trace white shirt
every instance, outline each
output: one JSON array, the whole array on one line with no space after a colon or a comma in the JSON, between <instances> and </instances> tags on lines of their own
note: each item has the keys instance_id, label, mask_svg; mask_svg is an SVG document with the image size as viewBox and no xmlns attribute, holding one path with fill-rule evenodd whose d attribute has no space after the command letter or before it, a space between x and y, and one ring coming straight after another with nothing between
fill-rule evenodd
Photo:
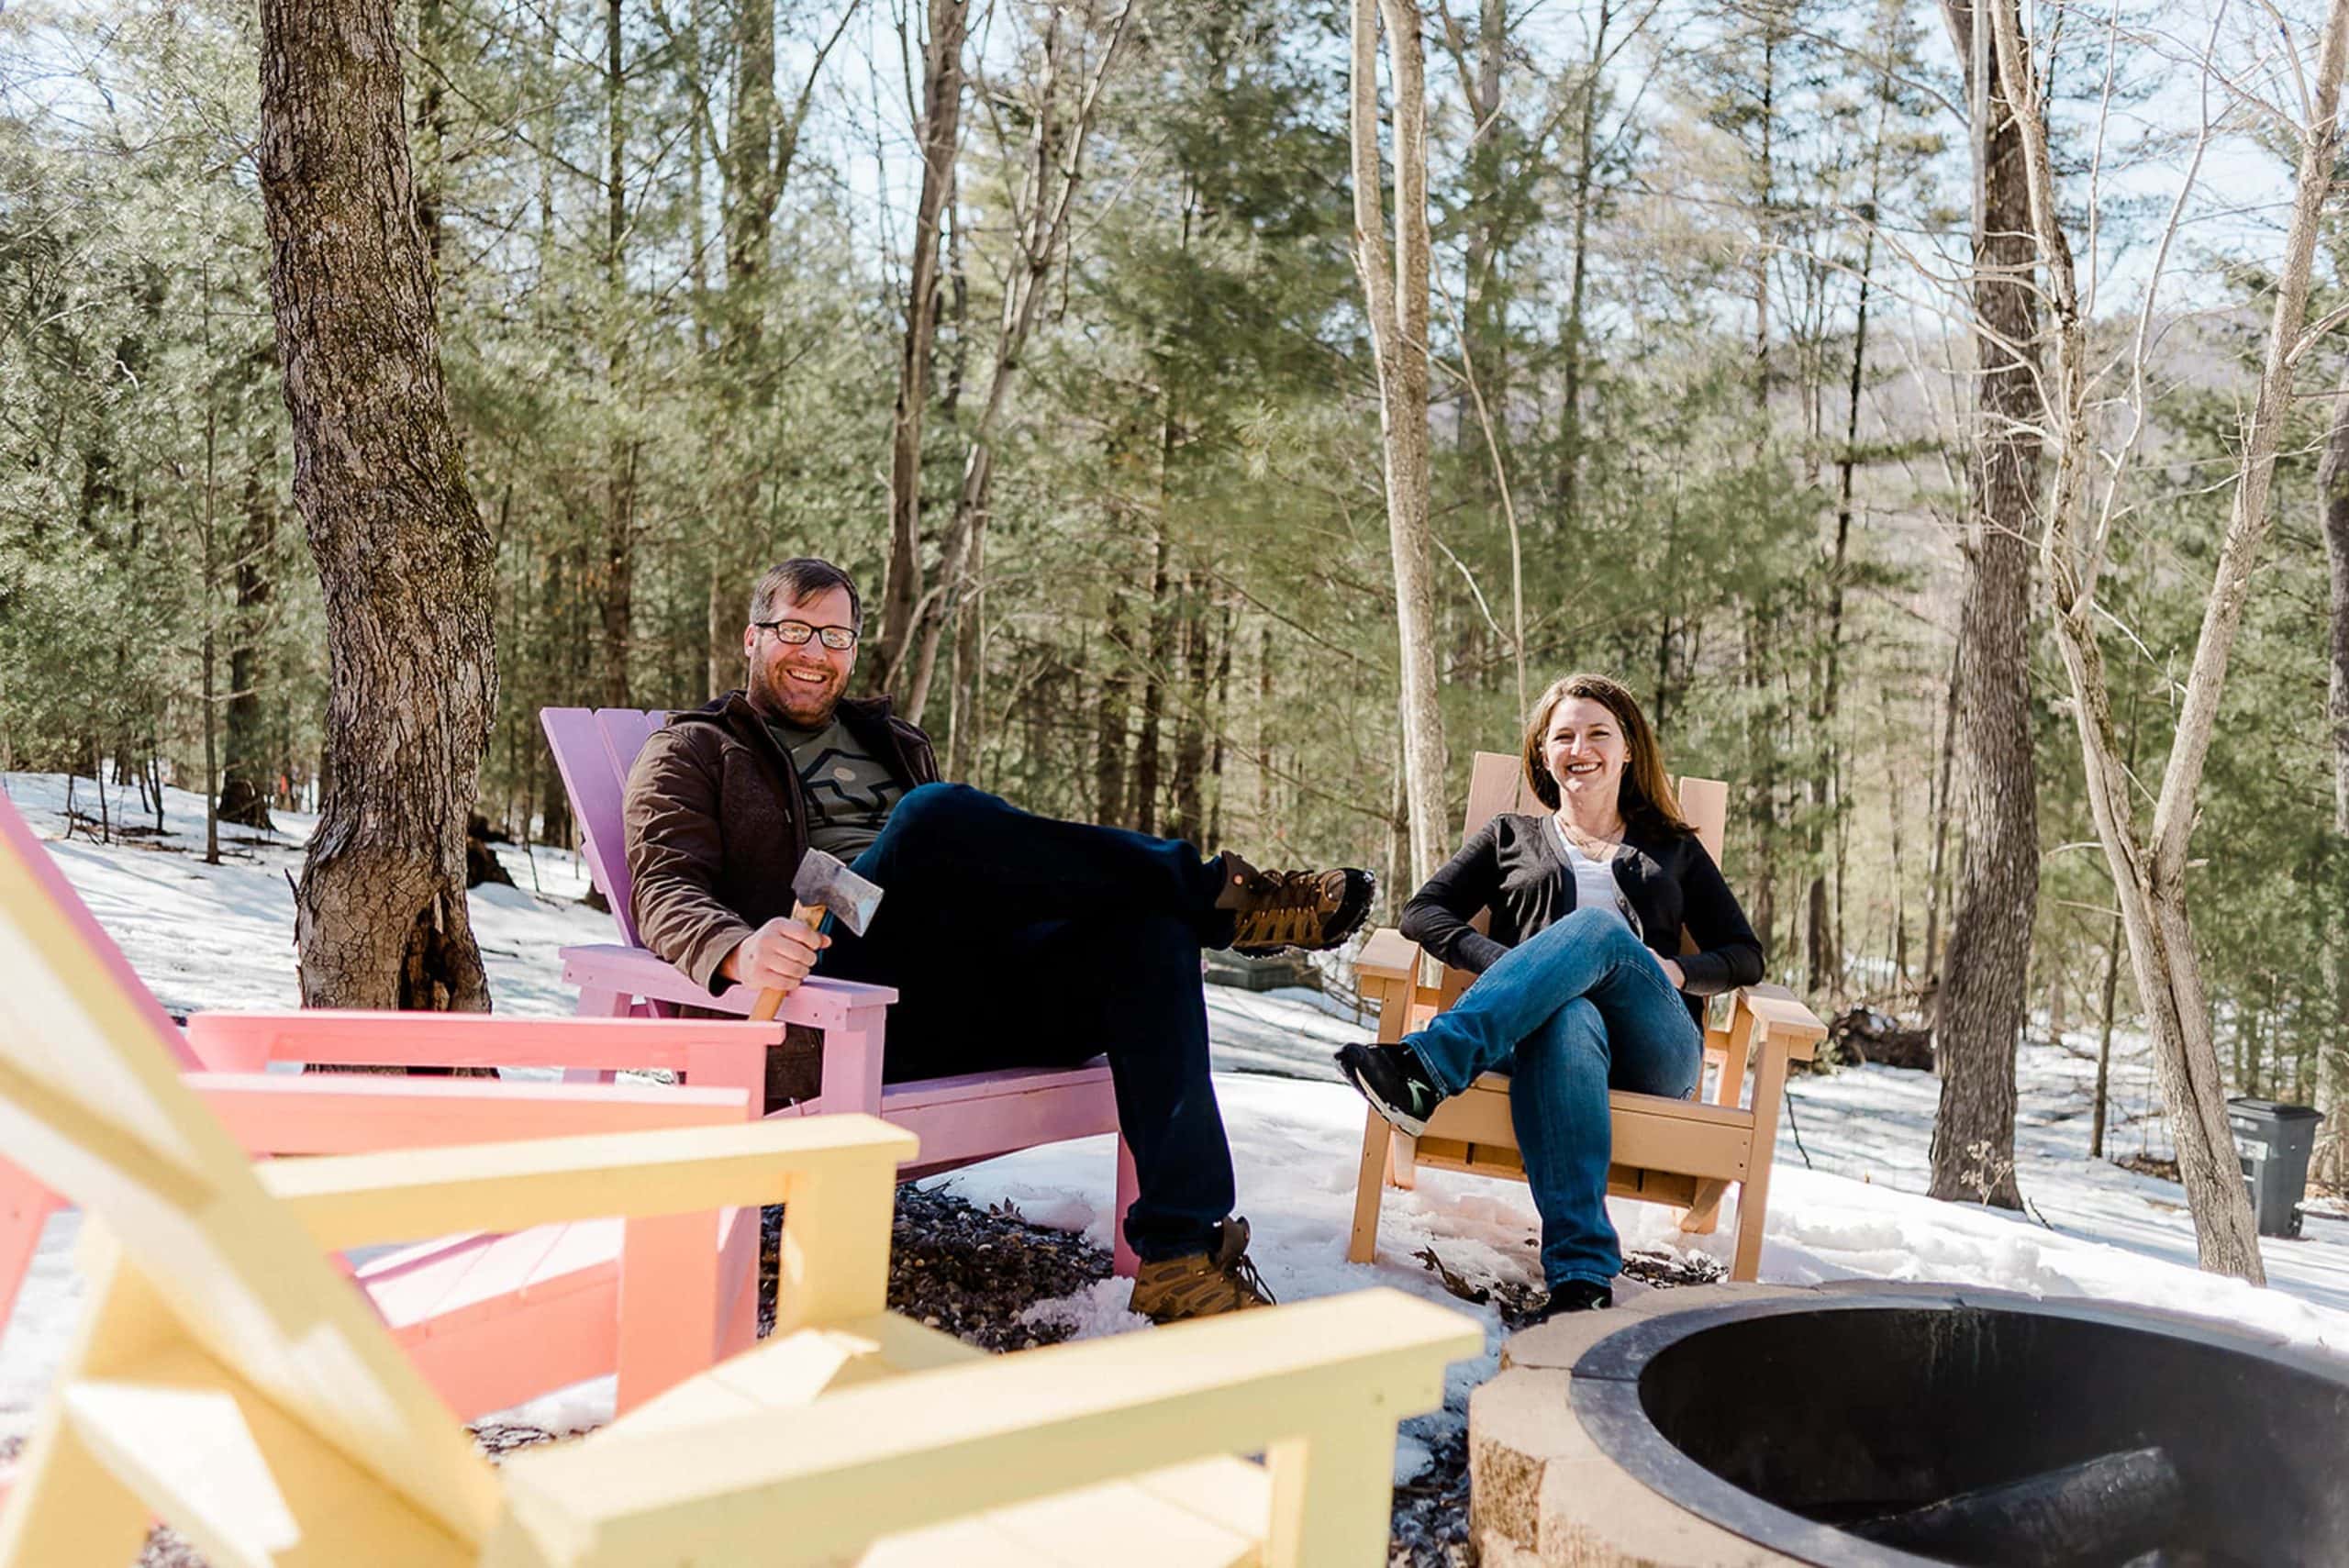
<instances>
[{"instance_id":1,"label":"white shirt","mask_svg":"<svg viewBox=\"0 0 2349 1568\"><path fill-rule=\"evenodd\" d=\"M1562 851L1576 884L1575 908L1601 908L1629 927L1630 923L1624 915L1624 900L1609 862L1594 860L1566 838L1555 817L1546 818L1556 843Z\"/></svg>"}]
</instances>

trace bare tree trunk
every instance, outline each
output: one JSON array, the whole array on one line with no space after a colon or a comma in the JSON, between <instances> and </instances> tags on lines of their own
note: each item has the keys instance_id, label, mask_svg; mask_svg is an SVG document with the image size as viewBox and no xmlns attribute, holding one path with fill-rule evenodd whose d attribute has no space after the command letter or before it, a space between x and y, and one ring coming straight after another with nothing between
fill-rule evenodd
<instances>
[{"instance_id":1,"label":"bare tree trunk","mask_svg":"<svg viewBox=\"0 0 2349 1568\"><path fill-rule=\"evenodd\" d=\"M1564 335L1564 360L1563 395L1564 434L1560 477L1561 513L1567 528L1572 529L1577 520L1583 439L1581 402L1585 349L1589 209L1595 179L1597 112L1608 31L1612 17L1612 0L1599 0L1589 58L1581 85L1580 122L1573 184L1574 213L1568 311Z\"/></svg>"},{"instance_id":2,"label":"bare tree trunk","mask_svg":"<svg viewBox=\"0 0 2349 1568\"><path fill-rule=\"evenodd\" d=\"M2120 971L2124 951L2125 924L2117 906L2108 941L2105 971L2102 982L2099 1054L2092 1116L2090 1158L2102 1158L2109 1095L2110 1048L2116 1022L2115 1012ZM2132 689L2126 767L2134 775L2141 731L2138 691Z\"/></svg>"},{"instance_id":3,"label":"bare tree trunk","mask_svg":"<svg viewBox=\"0 0 2349 1568\"><path fill-rule=\"evenodd\" d=\"M416 211L434 274L438 277L442 261L446 179L446 141L449 121L446 106L446 44L449 31L444 0L419 0L417 10L417 50L421 78L415 123L415 155L417 161Z\"/></svg>"},{"instance_id":4,"label":"bare tree trunk","mask_svg":"<svg viewBox=\"0 0 2349 1568\"><path fill-rule=\"evenodd\" d=\"M1776 58L1780 39L1780 21L1766 3L1760 10L1763 46L1760 115L1759 179L1754 211L1756 229L1753 283L1755 315L1753 347L1753 394L1756 412L1766 412L1772 380L1769 349L1770 310L1768 268L1775 241L1775 98Z\"/></svg>"},{"instance_id":5,"label":"bare tree trunk","mask_svg":"<svg viewBox=\"0 0 2349 1568\"><path fill-rule=\"evenodd\" d=\"M914 724L922 722L941 639L962 622L974 581L973 566L988 517L995 444L1040 306L1053 257L1060 249L1080 179L1083 152L1108 76L1117 60L1134 7L1130 4L1119 14L1071 124L1063 124L1057 102L1060 59L1064 44L1057 10L1048 26L1035 112L1027 217L1020 237L1020 261L1004 295L1002 321L989 385L966 450L963 481L941 559L937 612L921 621L911 681L895 683L905 695L905 714Z\"/></svg>"},{"instance_id":6,"label":"bare tree trunk","mask_svg":"<svg viewBox=\"0 0 2349 1568\"><path fill-rule=\"evenodd\" d=\"M1128 728L1131 686L1131 654L1126 625L1124 594L1112 591L1105 639L1110 651L1104 659L1115 668L1102 679L1097 712L1096 737L1096 820L1105 825L1124 826L1127 822L1126 789Z\"/></svg>"},{"instance_id":7,"label":"bare tree trunk","mask_svg":"<svg viewBox=\"0 0 2349 1568\"><path fill-rule=\"evenodd\" d=\"M1845 439L1839 459L1838 510L1827 576L1828 622L1820 706L1813 727L1820 751L1810 788L1814 811L1811 846L1812 872L1808 901L1809 991L1842 996L1843 969L1822 854L1823 818L1835 808L1835 725L1839 716L1846 574L1852 526L1862 392L1864 387L1877 204L1880 196L1883 147L1891 86L1889 80L1894 39L1887 36L1882 71L1877 83L1878 110L1870 155L1870 184L1862 219L1865 226L1850 371Z\"/></svg>"},{"instance_id":8,"label":"bare tree trunk","mask_svg":"<svg viewBox=\"0 0 2349 1568\"><path fill-rule=\"evenodd\" d=\"M1210 851L1223 841L1223 788L1227 757L1227 736L1230 726L1230 690L1233 640L1236 635L1236 617L1232 602L1227 598L1220 606L1219 649L1214 678L1212 720L1212 743L1207 772L1213 787L1205 835L1199 841L1200 849Z\"/></svg>"},{"instance_id":9,"label":"bare tree trunk","mask_svg":"<svg viewBox=\"0 0 2349 1568\"><path fill-rule=\"evenodd\" d=\"M1170 546L1166 508L1161 504L1149 602L1150 636L1143 673L1144 692L1140 735L1137 743L1133 773L1132 827L1144 833L1156 832L1161 765L1161 739L1166 684L1172 658L1173 621L1169 595Z\"/></svg>"},{"instance_id":10,"label":"bare tree trunk","mask_svg":"<svg viewBox=\"0 0 2349 1568\"><path fill-rule=\"evenodd\" d=\"M891 548L884 591L880 679L885 690L903 690L922 591L920 559L920 482L922 430L937 317L941 218L952 183L963 93L963 50L967 21L965 0L930 0L928 36L924 55L924 99L919 138L925 165L911 241L907 320L892 429L891 463Z\"/></svg>"},{"instance_id":11,"label":"bare tree trunk","mask_svg":"<svg viewBox=\"0 0 2349 1568\"><path fill-rule=\"evenodd\" d=\"M1888 780L1887 792L1889 830L1891 945L1894 970L1892 978L1895 994L1907 991L1911 980L1905 894L1904 833L1905 818L1905 781L1897 776ZM1882 691L1882 704L1887 737L1892 733L1893 695L1888 686Z\"/></svg>"},{"instance_id":12,"label":"bare tree trunk","mask_svg":"<svg viewBox=\"0 0 2349 1568\"><path fill-rule=\"evenodd\" d=\"M2345 366L2333 404L2332 421L2318 473L2318 492L2330 571L2328 718L2332 738L2335 797L2333 829L2337 837L2349 841L2349 368ZM2337 931L2325 954L2330 985L2339 1008L2335 1028L2319 1049L2316 1106L2325 1117L2319 1132L2313 1169L2318 1177L2339 1186L2349 1175L2349 935Z\"/></svg>"},{"instance_id":13,"label":"bare tree trunk","mask_svg":"<svg viewBox=\"0 0 2349 1568\"><path fill-rule=\"evenodd\" d=\"M1932 840L1929 858L1922 975L1925 985L1937 995L1940 978L1940 922L1946 883L1947 849L1954 809L1952 787L1955 751L1956 718L1963 653L1962 639L1953 646L1950 675L1944 697L1943 732L1932 800Z\"/></svg>"},{"instance_id":14,"label":"bare tree trunk","mask_svg":"<svg viewBox=\"0 0 2349 1568\"><path fill-rule=\"evenodd\" d=\"M985 542L983 530L974 525L965 571L968 585L957 617L951 673L949 719L950 779L972 779L983 737Z\"/></svg>"},{"instance_id":15,"label":"bare tree trunk","mask_svg":"<svg viewBox=\"0 0 2349 1568\"><path fill-rule=\"evenodd\" d=\"M1444 17L1447 39L1461 72L1464 94L1473 119L1465 177L1469 222L1461 312L1462 360L1484 381L1484 396L1496 406L1505 407L1508 370L1503 328L1506 306L1497 273L1509 220L1504 192L1507 148L1500 119L1508 21L1506 0L1480 0L1475 72L1470 76L1455 22ZM1455 441L1464 457L1479 443L1478 422L1471 417L1470 394L1464 385L1456 395ZM1506 430L1488 427L1484 436L1497 440Z\"/></svg>"},{"instance_id":16,"label":"bare tree trunk","mask_svg":"<svg viewBox=\"0 0 2349 1568\"><path fill-rule=\"evenodd\" d=\"M1430 877L1445 855L1447 761L1435 660L1435 603L1431 528L1428 340L1431 248L1427 206L1427 155L1421 19L1416 0L1353 0L1351 132L1355 261L1365 292L1380 383L1386 476L1400 651L1404 772L1413 884ZM1381 200L1376 91L1377 20L1383 16L1394 84L1395 245L1390 261Z\"/></svg>"},{"instance_id":17,"label":"bare tree trunk","mask_svg":"<svg viewBox=\"0 0 2349 1568\"><path fill-rule=\"evenodd\" d=\"M1187 573L1183 597L1182 640L1186 695L1177 716L1174 820L1169 835L1204 845L1204 808L1203 778L1206 752L1205 733L1209 706L1210 637L1204 584L1197 572Z\"/></svg>"},{"instance_id":18,"label":"bare tree trunk","mask_svg":"<svg viewBox=\"0 0 2349 1568\"><path fill-rule=\"evenodd\" d=\"M267 799L273 771L261 697L263 621L273 595L277 509L268 470L273 467L273 451L266 442L248 459L241 502L242 528L238 538L235 565L236 607L229 655L229 690L225 706L221 779L217 815L223 821L266 831L273 828Z\"/></svg>"},{"instance_id":19,"label":"bare tree trunk","mask_svg":"<svg viewBox=\"0 0 2349 1568\"><path fill-rule=\"evenodd\" d=\"M207 378L206 384L200 534L203 630L200 661L205 760L206 829L205 863L219 865L217 806L219 792L217 730L217 643L218 534L217 508L218 417L216 378ZM207 360L211 350L211 301L208 265L200 270L203 326L202 342Z\"/></svg>"},{"instance_id":20,"label":"bare tree trunk","mask_svg":"<svg viewBox=\"0 0 2349 1568\"><path fill-rule=\"evenodd\" d=\"M622 0L605 0L607 163L604 265L608 310L606 388L614 424L624 425L629 327L625 271L628 117L623 49ZM633 516L635 447L623 434L617 431L606 455L603 567L600 584L602 694L607 706L631 706L629 664L634 581Z\"/></svg>"},{"instance_id":21,"label":"bare tree trunk","mask_svg":"<svg viewBox=\"0 0 2349 1568\"><path fill-rule=\"evenodd\" d=\"M1257 781L1254 821L1252 826L1252 839L1259 842L1275 842L1279 837L1274 819L1274 794L1273 701L1275 687L1271 620L1267 619L1260 627L1258 648L1258 698L1255 724Z\"/></svg>"},{"instance_id":22,"label":"bare tree trunk","mask_svg":"<svg viewBox=\"0 0 2349 1568\"><path fill-rule=\"evenodd\" d=\"M2050 424L2062 442L2043 554L2059 645L2071 685L2091 806L2112 872L2140 1004L2147 1018L2203 1269L2265 1283L2254 1217L2227 1124L2226 1090L2187 903L2186 878L2197 795L2252 573L2271 519L2267 501L2296 361L2312 339L2303 321L2321 212L2343 138L2336 114L2349 47L2349 0L2329 6L2312 83L2285 252L2277 270L2270 337L2243 439L2235 490L2149 832L2140 833L2132 779L2121 759L2095 618L2097 584L2105 545L2100 531L2083 539L2078 519L2091 461L2086 332L2069 246L2059 211L2043 101L2030 88L2020 18L2003 9L1996 14L1995 46L2004 76L2018 84L2017 121L2026 148L2033 226L2058 328Z\"/></svg>"},{"instance_id":23,"label":"bare tree trunk","mask_svg":"<svg viewBox=\"0 0 2349 1568\"><path fill-rule=\"evenodd\" d=\"M1932 1195L2021 1207L2013 1170L2016 1051L2023 1020L2039 862L2029 673L2031 566L2040 446L2034 428L2039 417L2028 174L2009 99L2016 89L1994 62L1985 78L1969 82L1985 151L1979 176L1981 217L1974 238L1974 291L1978 385L1960 635L1956 750L1968 827L1933 1029L1943 1085L1932 1147ZM1979 6L1949 7L1960 57L1970 61ZM2016 0L1988 0L1994 10Z\"/></svg>"},{"instance_id":24,"label":"bare tree trunk","mask_svg":"<svg viewBox=\"0 0 2349 1568\"><path fill-rule=\"evenodd\" d=\"M491 542L471 494L443 384L430 261L416 217L403 115L400 41L390 0L263 0L260 169L272 250L271 295L295 455L295 494L321 575L332 668L324 764L331 781L296 893L295 935L306 1006L485 1010L490 1000L466 906L464 830L495 706Z\"/></svg>"},{"instance_id":25,"label":"bare tree trunk","mask_svg":"<svg viewBox=\"0 0 2349 1568\"><path fill-rule=\"evenodd\" d=\"M2122 921L2116 914L2109 939L2106 966L2102 984L2099 1051L2093 1101L2089 1158L2103 1159L2109 1100L2110 1067L2119 980L2125 934Z\"/></svg>"}]
</instances>

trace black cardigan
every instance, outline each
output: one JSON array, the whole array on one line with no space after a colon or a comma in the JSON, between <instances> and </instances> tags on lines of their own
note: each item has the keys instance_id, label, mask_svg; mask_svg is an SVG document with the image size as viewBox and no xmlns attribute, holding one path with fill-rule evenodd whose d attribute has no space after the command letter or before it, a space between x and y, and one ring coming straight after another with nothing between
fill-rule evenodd
<instances>
[{"instance_id":1,"label":"black cardigan","mask_svg":"<svg viewBox=\"0 0 2349 1568\"><path fill-rule=\"evenodd\" d=\"M1576 884L1547 817L1504 812L1492 818L1405 906L1400 931L1448 964L1480 974L1510 949L1576 907ZM1698 999L1760 981L1765 971L1762 946L1710 856L1694 834L1655 833L1633 828L1609 863L1649 948L1681 963L1684 995ZM1489 907L1491 934L1478 933L1468 922ZM1696 951L1678 952L1684 925L1696 944ZM1701 1024L1701 1000L1690 1003Z\"/></svg>"}]
</instances>

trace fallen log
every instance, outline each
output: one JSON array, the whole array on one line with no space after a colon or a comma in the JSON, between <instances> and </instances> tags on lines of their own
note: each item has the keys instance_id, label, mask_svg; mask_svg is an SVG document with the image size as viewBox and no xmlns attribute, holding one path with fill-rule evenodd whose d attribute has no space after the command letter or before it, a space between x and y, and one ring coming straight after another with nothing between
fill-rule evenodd
<instances>
[{"instance_id":1,"label":"fallen log","mask_svg":"<svg viewBox=\"0 0 2349 1568\"><path fill-rule=\"evenodd\" d=\"M2121 1451L1939 1500L1912 1509L1846 1527L1848 1531L1887 1547L1954 1562L1973 1563L2106 1564L2126 1562L2173 1540L2186 1509L2185 1485L2165 1451L2155 1447Z\"/></svg>"}]
</instances>

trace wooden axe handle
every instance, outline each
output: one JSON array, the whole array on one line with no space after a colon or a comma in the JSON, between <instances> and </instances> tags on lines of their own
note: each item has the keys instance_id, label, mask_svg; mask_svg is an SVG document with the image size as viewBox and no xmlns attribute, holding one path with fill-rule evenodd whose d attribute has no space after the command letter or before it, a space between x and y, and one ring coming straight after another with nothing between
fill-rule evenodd
<instances>
[{"instance_id":1,"label":"wooden axe handle","mask_svg":"<svg viewBox=\"0 0 2349 1568\"><path fill-rule=\"evenodd\" d=\"M762 992L750 1016L751 1021L771 1021L776 1017L786 994L775 988ZM791 917L814 931L818 929L826 913L823 906L795 903Z\"/></svg>"}]
</instances>

